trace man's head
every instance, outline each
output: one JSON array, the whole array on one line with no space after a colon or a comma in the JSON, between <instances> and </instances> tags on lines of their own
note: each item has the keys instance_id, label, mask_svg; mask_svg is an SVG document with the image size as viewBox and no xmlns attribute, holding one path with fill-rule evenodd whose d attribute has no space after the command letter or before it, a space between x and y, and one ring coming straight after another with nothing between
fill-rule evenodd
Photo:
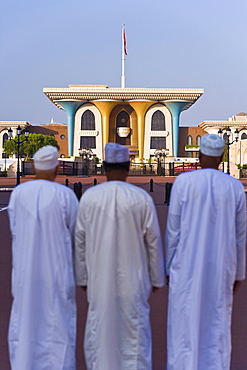
<instances>
[{"instance_id":1,"label":"man's head","mask_svg":"<svg viewBox=\"0 0 247 370\"><path fill-rule=\"evenodd\" d=\"M36 174L36 178L38 178L51 179L49 180L55 179L56 175L57 175L59 162L58 161L58 150L56 147L48 145L48 146L43 147L36 152L33 157L35 174Z\"/></svg>"},{"instance_id":2,"label":"man's head","mask_svg":"<svg viewBox=\"0 0 247 370\"><path fill-rule=\"evenodd\" d=\"M219 165L222 160L222 159L224 152L225 142L222 138L215 134L205 134L201 139L199 157L202 169L203 168L218 168Z\"/></svg>"},{"instance_id":3,"label":"man's head","mask_svg":"<svg viewBox=\"0 0 247 370\"><path fill-rule=\"evenodd\" d=\"M112 180L116 180L125 181L128 175L130 162L130 159L128 147L120 145L121 144L111 143L107 143L105 146L105 159L103 163L105 171L108 181Z\"/></svg>"}]
</instances>

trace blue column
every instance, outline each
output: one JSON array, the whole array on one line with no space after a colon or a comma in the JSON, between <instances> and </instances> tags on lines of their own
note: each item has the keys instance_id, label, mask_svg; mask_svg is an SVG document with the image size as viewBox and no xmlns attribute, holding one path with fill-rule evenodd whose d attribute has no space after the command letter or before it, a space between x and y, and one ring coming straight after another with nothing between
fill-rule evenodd
<instances>
[{"instance_id":1,"label":"blue column","mask_svg":"<svg viewBox=\"0 0 247 370\"><path fill-rule=\"evenodd\" d=\"M72 101L63 101L57 100L59 101L55 101L64 108L67 114L68 137L68 154L69 156L73 156L73 149L74 131L74 122L75 114L78 108L86 102L82 101L78 102Z\"/></svg>"},{"instance_id":2,"label":"blue column","mask_svg":"<svg viewBox=\"0 0 247 370\"><path fill-rule=\"evenodd\" d=\"M173 145L173 156L176 157L178 156L178 151L179 133L179 120L180 114L183 109L186 105L190 104L190 102L180 101L173 101L169 102L164 102L164 103L170 111L172 116L172 125Z\"/></svg>"}]
</instances>

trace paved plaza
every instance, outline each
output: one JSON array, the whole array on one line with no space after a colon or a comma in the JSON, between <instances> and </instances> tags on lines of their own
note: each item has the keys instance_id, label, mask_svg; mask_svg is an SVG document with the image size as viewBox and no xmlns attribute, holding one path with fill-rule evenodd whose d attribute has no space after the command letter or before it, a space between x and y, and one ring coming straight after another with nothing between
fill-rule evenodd
<instances>
[{"instance_id":1,"label":"paved plaza","mask_svg":"<svg viewBox=\"0 0 247 370\"><path fill-rule=\"evenodd\" d=\"M1 283L0 294L0 369L5 370L9 370L10 368L8 357L7 334L9 315L11 304L11 240L8 219L6 210L0 213L0 225L1 229L0 248L0 279ZM231 370L247 370L247 356L246 352L247 334L247 282L245 281L237 295L234 298L232 333L232 346L233 344ZM151 321L153 337L153 370L158 370L165 369L166 357L166 321L167 299L168 289L165 287L156 292L151 294L150 300L151 310ZM165 184L168 182L173 182L175 178L161 177L143 177L129 177L128 182L132 183L146 190L152 197L155 203L163 239L165 231L168 207L165 203ZM78 322L77 327L77 370L86 370L83 353L83 339L87 308L86 293L77 287ZM12 178L0 178L0 209L7 205L12 188L15 186L16 180ZM104 176L96 177L74 177L68 178L71 188L75 182L82 182L82 191L84 191L89 187L94 185L94 178L99 184L107 180ZM56 181L65 184L66 177L58 177ZM153 179L153 192L150 192L150 180ZM28 181L33 177L21 179L21 182ZM247 182L243 181L244 186L247 187Z\"/></svg>"}]
</instances>

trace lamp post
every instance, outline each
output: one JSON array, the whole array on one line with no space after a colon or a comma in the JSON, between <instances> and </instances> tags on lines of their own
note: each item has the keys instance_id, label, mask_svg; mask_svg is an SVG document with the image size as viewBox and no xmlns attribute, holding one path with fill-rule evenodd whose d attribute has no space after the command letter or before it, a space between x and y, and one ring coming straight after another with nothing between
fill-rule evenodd
<instances>
[{"instance_id":1,"label":"lamp post","mask_svg":"<svg viewBox=\"0 0 247 370\"><path fill-rule=\"evenodd\" d=\"M225 141L225 142L228 147L227 164L227 173L230 174L230 145L231 145L236 142L238 142L239 136L239 130L237 129L235 130L234 135L234 139L231 143L230 140L231 130L229 126L228 127L223 129L222 131L221 127L218 131L218 135L223 138L223 130L225 130L225 134L227 135L227 141Z\"/></svg>"},{"instance_id":2,"label":"lamp post","mask_svg":"<svg viewBox=\"0 0 247 370\"><path fill-rule=\"evenodd\" d=\"M90 174L89 173L89 161L90 159L93 155L93 153L91 149L85 148L79 148L79 153L82 158L82 175L83 173L83 162L85 159L86 163L87 172L86 175Z\"/></svg>"},{"instance_id":3,"label":"lamp post","mask_svg":"<svg viewBox=\"0 0 247 370\"><path fill-rule=\"evenodd\" d=\"M25 139L21 140L20 139L21 132L22 130L20 126L20 124L17 128L17 140L15 139L13 139L13 130L10 128L9 127L8 134L9 139L14 141L17 145L17 178L16 185L19 185L20 183L20 144L27 140L28 139L29 131L26 127L25 131L24 129Z\"/></svg>"},{"instance_id":4,"label":"lamp post","mask_svg":"<svg viewBox=\"0 0 247 370\"><path fill-rule=\"evenodd\" d=\"M157 171L157 175L161 176L161 161L163 157L164 163L164 175L165 173L165 158L168 152L168 149L163 149L164 148L160 149L156 149L154 153L154 154L158 161Z\"/></svg>"}]
</instances>

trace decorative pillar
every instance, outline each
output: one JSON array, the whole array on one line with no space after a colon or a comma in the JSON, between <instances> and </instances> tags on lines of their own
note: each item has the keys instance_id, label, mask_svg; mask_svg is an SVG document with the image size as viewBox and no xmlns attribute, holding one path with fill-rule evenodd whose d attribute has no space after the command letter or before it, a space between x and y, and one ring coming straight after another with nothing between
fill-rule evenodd
<instances>
[{"instance_id":1,"label":"decorative pillar","mask_svg":"<svg viewBox=\"0 0 247 370\"><path fill-rule=\"evenodd\" d=\"M75 101L55 101L64 108L67 114L68 137L68 154L69 156L73 156L73 150L74 132L74 126L75 114L78 108L82 105L86 103L85 101L79 101L81 102Z\"/></svg>"},{"instance_id":2,"label":"decorative pillar","mask_svg":"<svg viewBox=\"0 0 247 370\"><path fill-rule=\"evenodd\" d=\"M139 160L142 160L144 155L144 144L145 124L145 116L147 109L155 103L153 102L142 102L137 101L133 102L129 102L129 104L135 111L137 115L138 135L138 142L139 156Z\"/></svg>"},{"instance_id":3,"label":"decorative pillar","mask_svg":"<svg viewBox=\"0 0 247 370\"><path fill-rule=\"evenodd\" d=\"M179 132L179 120L180 114L185 107L191 102L187 101L166 101L162 103L164 103L166 107L170 110L172 117L172 127L173 147L173 156L176 157L178 156L178 152Z\"/></svg>"},{"instance_id":4,"label":"decorative pillar","mask_svg":"<svg viewBox=\"0 0 247 370\"><path fill-rule=\"evenodd\" d=\"M105 101L92 101L92 102L99 110L101 114L102 118L102 139L103 143L102 144L103 151L104 151L105 144L108 143L109 139L109 133L110 115L112 110L115 106L119 104L119 102ZM103 152L103 157L104 157L104 153Z\"/></svg>"}]
</instances>

